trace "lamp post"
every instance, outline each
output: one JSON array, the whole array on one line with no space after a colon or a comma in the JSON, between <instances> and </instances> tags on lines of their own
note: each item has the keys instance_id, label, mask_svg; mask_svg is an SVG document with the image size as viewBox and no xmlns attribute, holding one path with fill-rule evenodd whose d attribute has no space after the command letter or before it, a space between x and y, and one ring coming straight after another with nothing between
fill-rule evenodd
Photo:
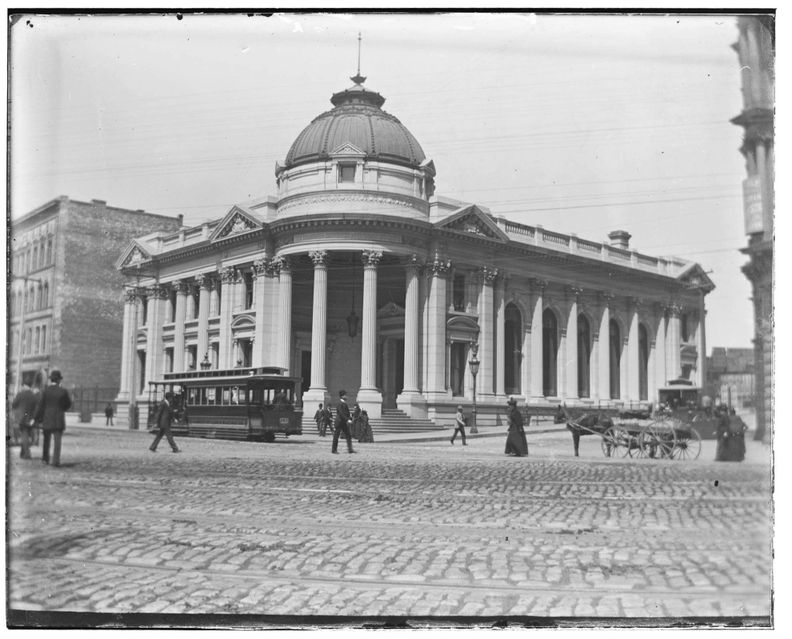
<instances>
[{"instance_id":1,"label":"lamp post","mask_svg":"<svg viewBox=\"0 0 792 639\"><path fill-rule=\"evenodd\" d=\"M478 349L478 343L474 341L471 345L471 357L469 361L470 370L473 377L473 398L472 421L472 425L470 431L473 434L478 433L477 424L477 405L476 382L476 378L479 370L480 362L477 357Z\"/></svg>"},{"instance_id":2,"label":"lamp post","mask_svg":"<svg viewBox=\"0 0 792 639\"><path fill-rule=\"evenodd\" d=\"M208 356L208 352L207 351L203 360L200 364L201 371L202 370L207 370L211 368L211 363Z\"/></svg>"}]
</instances>

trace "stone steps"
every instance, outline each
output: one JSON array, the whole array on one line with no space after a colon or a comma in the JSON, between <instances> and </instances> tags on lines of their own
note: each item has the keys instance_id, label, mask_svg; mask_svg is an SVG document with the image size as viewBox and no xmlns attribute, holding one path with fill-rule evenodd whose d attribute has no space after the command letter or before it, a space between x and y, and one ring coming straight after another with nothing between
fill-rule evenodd
<instances>
[{"instance_id":1,"label":"stone steps","mask_svg":"<svg viewBox=\"0 0 792 639\"><path fill-rule=\"evenodd\" d=\"M443 431L445 429L428 419L422 419L412 418L401 410L395 409L384 409L381 418L372 418L369 422L375 437L377 433L405 433L426 432ZM316 426L312 419L303 417L303 432L312 432L316 431Z\"/></svg>"}]
</instances>

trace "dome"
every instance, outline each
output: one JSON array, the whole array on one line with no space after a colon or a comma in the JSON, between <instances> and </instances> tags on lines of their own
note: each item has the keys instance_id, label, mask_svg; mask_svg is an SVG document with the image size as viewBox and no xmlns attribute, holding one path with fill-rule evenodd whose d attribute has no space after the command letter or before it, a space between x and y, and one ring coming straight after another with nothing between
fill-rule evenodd
<instances>
[{"instance_id":1,"label":"dome","mask_svg":"<svg viewBox=\"0 0 792 639\"><path fill-rule=\"evenodd\" d=\"M378 93L367 89L361 85L366 79L358 75L350 79L356 83L351 88L335 93L330 100L334 108L316 117L298 136L287 154L284 168L327 159L333 151L345 144L350 144L364 153L367 159L379 160L417 168L426 158L418 141L399 120L381 109L386 99Z\"/></svg>"}]
</instances>

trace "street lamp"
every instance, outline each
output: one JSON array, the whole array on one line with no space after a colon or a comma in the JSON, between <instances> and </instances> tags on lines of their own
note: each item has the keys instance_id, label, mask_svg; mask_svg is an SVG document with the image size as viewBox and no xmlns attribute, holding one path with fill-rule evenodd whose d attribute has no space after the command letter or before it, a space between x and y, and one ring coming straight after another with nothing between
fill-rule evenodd
<instances>
[{"instance_id":1,"label":"street lamp","mask_svg":"<svg viewBox=\"0 0 792 639\"><path fill-rule=\"evenodd\" d=\"M208 353L207 351L203 360L200 364L201 371L202 370L207 370L211 368L211 363L208 357Z\"/></svg>"},{"instance_id":2,"label":"street lamp","mask_svg":"<svg viewBox=\"0 0 792 639\"><path fill-rule=\"evenodd\" d=\"M471 434L478 433L477 424L477 406L476 383L476 378L479 370L480 362L477 356L479 346L477 342L471 342L471 357L469 361L470 370L473 377L473 401Z\"/></svg>"}]
</instances>

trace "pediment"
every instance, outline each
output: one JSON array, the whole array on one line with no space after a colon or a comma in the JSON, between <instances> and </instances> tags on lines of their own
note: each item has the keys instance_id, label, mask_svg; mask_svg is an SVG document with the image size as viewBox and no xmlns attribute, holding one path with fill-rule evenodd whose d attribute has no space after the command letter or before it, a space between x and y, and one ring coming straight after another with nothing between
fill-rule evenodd
<instances>
[{"instance_id":1,"label":"pediment","mask_svg":"<svg viewBox=\"0 0 792 639\"><path fill-rule=\"evenodd\" d=\"M261 229L264 225L251 214L237 206L233 206L216 228L209 240L212 242L232 236L239 235Z\"/></svg>"},{"instance_id":2,"label":"pediment","mask_svg":"<svg viewBox=\"0 0 792 639\"><path fill-rule=\"evenodd\" d=\"M457 210L436 224L437 228L448 230L502 242L508 242L508 237L487 214L475 205L470 205Z\"/></svg>"},{"instance_id":3,"label":"pediment","mask_svg":"<svg viewBox=\"0 0 792 639\"><path fill-rule=\"evenodd\" d=\"M357 157L366 155L363 151L352 144L347 142L334 149L330 154L331 157L338 156L352 156Z\"/></svg>"},{"instance_id":4,"label":"pediment","mask_svg":"<svg viewBox=\"0 0 792 639\"><path fill-rule=\"evenodd\" d=\"M676 278L684 284L686 288L693 289L702 289L706 294L715 289L715 284L701 266L697 263L690 263Z\"/></svg>"},{"instance_id":5,"label":"pediment","mask_svg":"<svg viewBox=\"0 0 792 639\"><path fill-rule=\"evenodd\" d=\"M131 267L141 264L151 259L151 254L141 245L136 241L133 240L116 263L116 267L120 269Z\"/></svg>"},{"instance_id":6,"label":"pediment","mask_svg":"<svg viewBox=\"0 0 792 639\"><path fill-rule=\"evenodd\" d=\"M255 328L255 321L254 317L248 314L244 314L239 316L234 319L231 325L232 329L236 329Z\"/></svg>"}]
</instances>

